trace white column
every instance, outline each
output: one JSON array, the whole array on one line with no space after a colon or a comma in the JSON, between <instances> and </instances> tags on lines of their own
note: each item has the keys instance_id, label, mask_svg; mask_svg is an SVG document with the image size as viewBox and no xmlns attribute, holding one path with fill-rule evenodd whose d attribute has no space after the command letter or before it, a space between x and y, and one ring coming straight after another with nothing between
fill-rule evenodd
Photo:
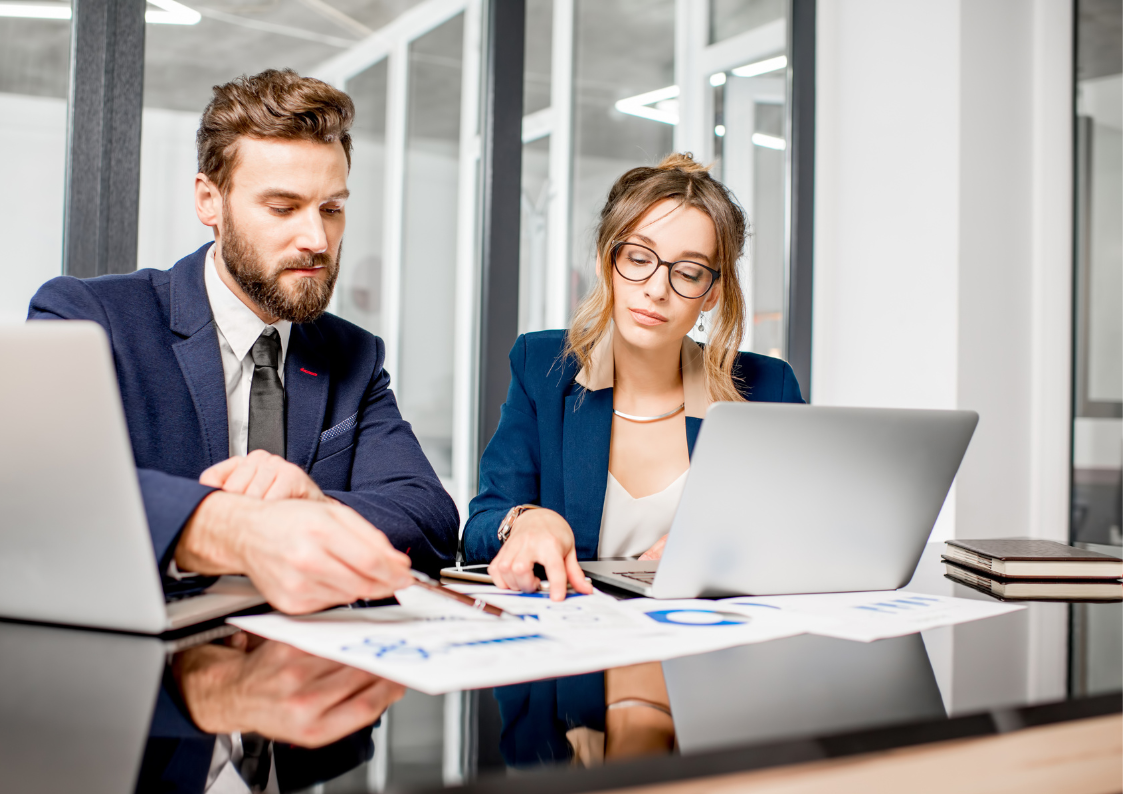
<instances>
[{"instance_id":1,"label":"white column","mask_svg":"<svg viewBox=\"0 0 1123 794\"><path fill-rule=\"evenodd\" d=\"M570 229L572 206L573 142L575 0L554 0L552 26L551 103L551 124L548 177L550 195L547 238L548 250L545 302L545 320L547 328L563 328L569 325L569 309L571 268L571 236Z\"/></svg>"}]
</instances>

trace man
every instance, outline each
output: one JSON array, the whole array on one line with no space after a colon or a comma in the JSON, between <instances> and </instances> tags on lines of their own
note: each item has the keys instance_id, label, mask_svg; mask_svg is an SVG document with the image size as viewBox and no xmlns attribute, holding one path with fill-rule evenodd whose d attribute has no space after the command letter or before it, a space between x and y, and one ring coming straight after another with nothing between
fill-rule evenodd
<instances>
[{"instance_id":1,"label":"man","mask_svg":"<svg viewBox=\"0 0 1123 794\"><path fill-rule=\"evenodd\" d=\"M64 277L47 282L32 299L28 319L80 319L97 321L109 335L158 566L167 575L246 573L273 606L299 614L361 599L381 598L410 583L409 567L434 571L453 558L457 541L458 514L397 408L383 364L383 341L325 311L337 277L344 227L354 105L345 93L287 70L270 70L217 87L199 125L195 204L200 222L213 228L215 240L165 271L150 270L86 280Z\"/></svg>"}]
</instances>

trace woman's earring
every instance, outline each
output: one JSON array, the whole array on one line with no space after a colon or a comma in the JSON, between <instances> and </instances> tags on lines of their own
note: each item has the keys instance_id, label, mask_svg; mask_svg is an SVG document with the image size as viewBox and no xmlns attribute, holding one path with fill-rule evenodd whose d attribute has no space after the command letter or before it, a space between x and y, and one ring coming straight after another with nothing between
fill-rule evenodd
<instances>
[{"instance_id":1,"label":"woman's earring","mask_svg":"<svg viewBox=\"0 0 1123 794\"><path fill-rule=\"evenodd\" d=\"M699 318L697 329L700 333L705 331L704 324L704 314L700 313Z\"/></svg>"}]
</instances>

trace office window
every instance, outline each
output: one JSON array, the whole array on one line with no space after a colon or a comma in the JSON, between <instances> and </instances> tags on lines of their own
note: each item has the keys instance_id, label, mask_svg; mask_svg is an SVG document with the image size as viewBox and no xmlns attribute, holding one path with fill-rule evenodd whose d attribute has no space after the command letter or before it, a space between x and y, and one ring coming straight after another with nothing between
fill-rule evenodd
<instances>
[{"instance_id":1,"label":"office window","mask_svg":"<svg viewBox=\"0 0 1123 794\"><path fill-rule=\"evenodd\" d=\"M550 180L550 154L555 112L552 106L553 0L527 0L523 111L524 115L521 190L519 285L519 334L549 328L547 292L550 249L550 216L555 206L556 193Z\"/></svg>"},{"instance_id":2,"label":"office window","mask_svg":"<svg viewBox=\"0 0 1123 794\"><path fill-rule=\"evenodd\" d=\"M1123 20L1119 4L1081 1L1077 3L1076 112L1076 270L1074 311L1074 406L1071 538L1080 543L1119 545L1123 544L1123 332L1123 196L1123 45L1119 35Z\"/></svg>"},{"instance_id":3,"label":"office window","mask_svg":"<svg viewBox=\"0 0 1123 794\"><path fill-rule=\"evenodd\" d=\"M43 282L61 273L63 229L69 60L71 26L68 19L0 18L0 184L0 217L8 262L0 298L0 321L23 321L30 298Z\"/></svg>"}]
</instances>

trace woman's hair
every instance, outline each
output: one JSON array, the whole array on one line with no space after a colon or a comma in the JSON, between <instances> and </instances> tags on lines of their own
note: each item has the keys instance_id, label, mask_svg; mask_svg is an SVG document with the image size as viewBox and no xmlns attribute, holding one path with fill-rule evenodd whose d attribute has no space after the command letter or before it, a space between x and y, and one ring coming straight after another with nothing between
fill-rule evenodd
<instances>
[{"instance_id":1,"label":"woman's hair","mask_svg":"<svg viewBox=\"0 0 1123 794\"><path fill-rule=\"evenodd\" d=\"M306 140L324 143L340 142L350 169L352 143L349 131L355 115L354 104L347 94L319 80L300 76L291 69L269 69L252 76L242 76L222 85L213 87L214 96L203 112L196 138L199 171L212 181L224 195L228 192L233 171L238 161L238 140L243 137L263 139Z\"/></svg>"},{"instance_id":2,"label":"woman's hair","mask_svg":"<svg viewBox=\"0 0 1123 794\"><path fill-rule=\"evenodd\" d=\"M747 232L746 216L726 187L711 177L707 169L687 154L669 154L658 166L633 168L616 181L601 212L596 238L597 260L597 277L594 287L577 308L567 338L565 355L572 355L583 368L589 366L593 349L609 329L614 304L612 250L615 242L623 240L636 231L640 220L653 205L665 199L675 199L680 206L696 208L707 215L714 224L717 241L715 268L722 273L714 288L720 290L720 299L716 307L716 315L703 356L707 392L712 401L744 401L735 385L733 370L743 333L746 309L737 270Z\"/></svg>"}]
</instances>

